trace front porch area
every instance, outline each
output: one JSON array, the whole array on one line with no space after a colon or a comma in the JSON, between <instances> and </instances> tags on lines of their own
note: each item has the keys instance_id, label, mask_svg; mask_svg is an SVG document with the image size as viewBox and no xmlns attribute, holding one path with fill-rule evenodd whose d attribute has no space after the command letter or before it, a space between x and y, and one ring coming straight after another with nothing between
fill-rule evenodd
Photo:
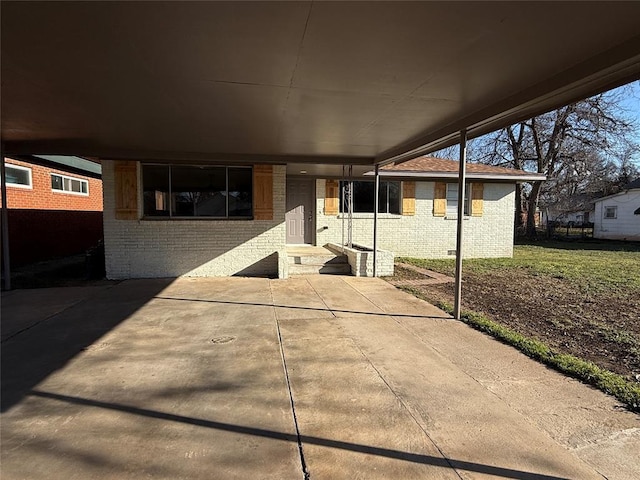
<instances>
[{"instance_id":1,"label":"front porch area","mask_svg":"<svg viewBox=\"0 0 640 480\"><path fill-rule=\"evenodd\" d=\"M351 248L334 243L329 243L322 246L316 246L304 244L300 245L286 245L286 262L280 262L279 269L279 278L286 278L290 276L317 274L342 274L367 277L393 275L394 267L394 253L385 250L377 249L377 270L374 276L374 256L371 248L353 244Z\"/></svg>"}]
</instances>

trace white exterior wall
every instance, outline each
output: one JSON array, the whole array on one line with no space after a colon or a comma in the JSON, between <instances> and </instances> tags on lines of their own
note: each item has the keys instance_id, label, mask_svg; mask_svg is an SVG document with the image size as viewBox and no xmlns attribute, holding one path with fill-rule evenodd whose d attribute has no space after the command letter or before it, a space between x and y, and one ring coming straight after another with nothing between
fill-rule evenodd
<instances>
[{"instance_id":1,"label":"white exterior wall","mask_svg":"<svg viewBox=\"0 0 640 480\"><path fill-rule=\"evenodd\" d=\"M455 256L456 240L456 218L433 217L434 182L416 182L416 216L406 216L387 214L380 214L378 218L378 248L389 250L397 256L407 256L421 258L443 258ZM484 183L483 215L479 217L464 217L463 253L465 258L498 257L511 257L513 253L515 194L515 184ZM325 180L316 180L316 244L321 245L331 242L340 244L342 240L342 216L325 216L324 211ZM353 243L371 247L373 243L373 214L353 214ZM345 220L345 242L346 240L346 218Z\"/></svg>"},{"instance_id":2,"label":"white exterior wall","mask_svg":"<svg viewBox=\"0 0 640 480\"><path fill-rule=\"evenodd\" d=\"M634 215L634 211L640 207L640 190L634 189L611 197L596 201L595 206L594 231L594 238L605 239L630 240L640 240L640 215ZM611 219L604 218L605 207L613 206L617 207L617 218Z\"/></svg>"},{"instance_id":3,"label":"white exterior wall","mask_svg":"<svg viewBox=\"0 0 640 480\"><path fill-rule=\"evenodd\" d=\"M105 254L107 278L112 279L190 276L228 276L236 274L249 275L276 275L278 271L278 251L285 248L285 166L273 166L274 196L274 221L226 220L167 220L159 219L126 221L115 219L114 171L113 162L103 162L104 215ZM140 197L139 210L142 213L142 201Z\"/></svg>"}]
</instances>

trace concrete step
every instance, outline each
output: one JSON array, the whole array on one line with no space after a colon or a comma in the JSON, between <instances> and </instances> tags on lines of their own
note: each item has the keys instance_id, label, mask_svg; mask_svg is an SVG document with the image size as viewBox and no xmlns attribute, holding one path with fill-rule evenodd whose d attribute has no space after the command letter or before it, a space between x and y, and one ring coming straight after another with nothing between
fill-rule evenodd
<instances>
[{"instance_id":1,"label":"concrete step","mask_svg":"<svg viewBox=\"0 0 640 480\"><path fill-rule=\"evenodd\" d=\"M344 255L334 255L329 253L327 254L297 255L288 255L288 263L291 265L315 265L338 264L344 264L348 263L347 257Z\"/></svg>"},{"instance_id":2,"label":"concrete step","mask_svg":"<svg viewBox=\"0 0 640 480\"><path fill-rule=\"evenodd\" d=\"M293 264L289 265L289 276L299 275L322 274L347 275L351 273L351 266L347 263L336 263L334 264L331 263L327 264Z\"/></svg>"}]
</instances>

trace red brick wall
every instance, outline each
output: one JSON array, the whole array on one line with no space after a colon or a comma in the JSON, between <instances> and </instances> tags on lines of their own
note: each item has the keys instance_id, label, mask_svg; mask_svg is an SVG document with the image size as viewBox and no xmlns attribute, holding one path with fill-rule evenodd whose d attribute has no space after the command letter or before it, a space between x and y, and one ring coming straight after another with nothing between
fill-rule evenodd
<instances>
[{"instance_id":1,"label":"red brick wall","mask_svg":"<svg viewBox=\"0 0 640 480\"><path fill-rule=\"evenodd\" d=\"M103 231L102 212L86 211L44 210L30 209L8 209L9 237L9 248L12 267L49 259L82 253L98 243L103 237Z\"/></svg>"},{"instance_id":2,"label":"red brick wall","mask_svg":"<svg viewBox=\"0 0 640 480\"><path fill-rule=\"evenodd\" d=\"M32 189L21 188L7 185L7 203L9 209L74 210L87 211L103 211L103 205L102 180L67 172L53 168L35 165L12 159L6 158L6 165L16 165L30 168L32 172ZM55 173L89 181L88 196L74 194L51 190L51 173Z\"/></svg>"},{"instance_id":3,"label":"red brick wall","mask_svg":"<svg viewBox=\"0 0 640 480\"><path fill-rule=\"evenodd\" d=\"M32 175L32 188L28 189L7 185L8 220L9 228L9 247L12 266L18 266L42 260L81 253L94 246L103 238L103 226L102 217L103 203L102 180L57 169L36 165L12 159L6 157L6 163L30 168ZM88 196L55 191L51 187L51 172L89 181Z\"/></svg>"}]
</instances>

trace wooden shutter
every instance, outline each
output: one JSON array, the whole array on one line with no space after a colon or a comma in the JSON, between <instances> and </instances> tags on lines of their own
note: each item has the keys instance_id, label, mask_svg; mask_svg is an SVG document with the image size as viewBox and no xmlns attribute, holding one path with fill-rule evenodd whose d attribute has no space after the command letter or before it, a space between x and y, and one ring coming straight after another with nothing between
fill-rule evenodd
<instances>
[{"instance_id":1,"label":"wooden shutter","mask_svg":"<svg viewBox=\"0 0 640 480\"><path fill-rule=\"evenodd\" d=\"M447 204L446 203L446 183L442 182L435 182L434 188L433 211L433 216L442 217L446 215Z\"/></svg>"},{"instance_id":2,"label":"wooden shutter","mask_svg":"<svg viewBox=\"0 0 640 480\"><path fill-rule=\"evenodd\" d=\"M138 220L137 167L137 162L133 161L114 161L114 180L115 202L115 218L119 220Z\"/></svg>"},{"instance_id":3,"label":"wooden shutter","mask_svg":"<svg viewBox=\"0 0 640 480\"><path fill-rule=\"evenodd\" d=\"M402 215L407 216L411 216L415 215L415 181L408 181L406 182L402 182Z\"/></svg>"},{"instance_id":4,"label":"wooden shutter","mask_svg":"<svg viewBox=\"0 0 640 480\"><path fill-rule=\"evenodd\" d=\"M254 189L253 193L254 205L254 220L273 220L273 169L272 165L254 165L253 170L253 181Z\"/></svg>"},{"instance_id":5,"label":"wooden shutter","mask_svg":"<svg viewBox=\"0 0 640 480\"><path fill-rule=\"evenodd\" d=\"M471 183L471 216L483 216L483 205L484 187L484 183Z\"/></svg>"},{"instance_id":6,"label":"wooden shutter","mask_svg":"<svg viewBox=\"0 0 640 480\"><path fill-rule=\"evenodd\" d=\"M339 180L326 180L325 185L325 199L324 214L330 216L334 215L338 215L339 211Z\"/></svg>"}]
</instances>

